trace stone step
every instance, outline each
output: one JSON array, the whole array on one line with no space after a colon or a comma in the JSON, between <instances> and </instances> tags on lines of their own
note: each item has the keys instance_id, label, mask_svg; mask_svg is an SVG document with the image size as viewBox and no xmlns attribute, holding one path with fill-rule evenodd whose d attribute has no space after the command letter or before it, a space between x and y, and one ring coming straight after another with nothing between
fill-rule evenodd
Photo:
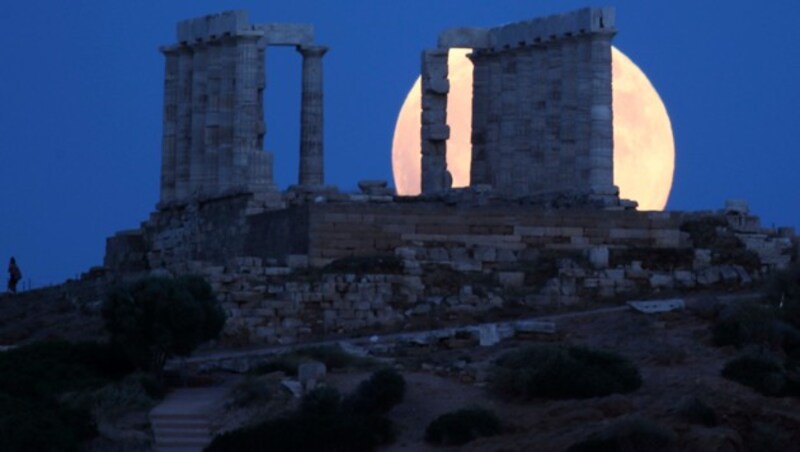
<instances>
[{"instance_id":1,"label":"stone step","mask_svg":"<svg viewBox=\"0 0 800 452\"><path fill-rule=\"evenodd\" d=\"M195 427L174 427L155 425L153 429L155 436L159 437L176 436L208 436L210 430L206 427L197 428Z\"/></svg>"},{"instance_id":2,"label":"stone step","mask_svg":"<svg viewBox=\"0 0 800 452\"><path fill-rule=\"evenodd\" d=\"M154 449L157 452L201 452L210 442L210 438L209 440L200 442L194 441L170 441L157 443Z\"/></svg>"},{"instance_id":3,"label":"stone step","mask_svg":"<svg viewBox=\"0 0 800 452\"><path fill-rule=\"evenodd\" d=\"M155 451L176 452L201 451L212 441L210 429L211 419L218 411L218 407L228 390L227 385L218 387L179 389L168 394L164 401L150 412L150 419L155 438Z\"/></svg>"},{"instance_id":4,"label":"stone step","mask_svg":"<svg viewBox=\"0 0 800 452\"><path fill-rule=\"evenodd\" d=\"M155 419L151 418L151 424L155 426L185 428L207 428L210 426L210 422L207 418L203 419L171 418L167 418Z\"/></svg>"},{"instance_id":5,"label":"stone step","mask_svg":"<svg viewBox=\"0 0 800 452\"><path fill-rule=\"evenodd\" d=\"M168 445L182 444L201 445L203 446L207 445L211 442L212 438L210 435L207 434L204 436L156 436L156 444L161 445L170 446Z\"/></svg>"}]
</instances>

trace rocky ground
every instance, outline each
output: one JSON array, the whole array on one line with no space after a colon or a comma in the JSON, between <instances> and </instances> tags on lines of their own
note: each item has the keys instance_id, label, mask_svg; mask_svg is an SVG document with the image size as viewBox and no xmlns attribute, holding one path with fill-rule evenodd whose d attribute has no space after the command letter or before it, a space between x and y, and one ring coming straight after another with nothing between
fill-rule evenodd
<instances>
[{"instance_id":1,"label":"rocky ground","mask_svg":"<svg viewBox=\"0 0 800 452\"><path fill-rule=\"evenodd\" d=\"M575 317L559 322L560 335L556 338L541 337L510 341L493 347L432 351L415 358L402 358L397 361L409 368L426 370L405 373L408 383L408 397L391 413L400 430L398 442L388 450L426 450L421 439L426 425L438 415L467 406L478 405L494 410L505 424L506 432L503 436L479 440L464 446L462 450L562 450L596 432L624 419L647 419L672 431L677 436L679 449L697 451L776 450L800 450L800 403L797 399L764 397L748 388L722 378L720 373L725 362L737 354L737 350L713 347L710 342L709 322L688 311L651 316L645 316L631 311L590 317ZM642 374L643 386L633 393L584 400L509 402L492 397L483 387L485 371L492 359L509 350L542 341L584 345L616 351L636 363ZM696 398L713 410L718 420L716 427L700 425L683 415Z\"/></svg>"},{"instance_id":2,"label":"rocky ground","mask_svg":"<svg viewBox=\"0 0 800 452\"><path fill-rule=\"evenodd\" d=\"M106 335L98 304L92 306L78 303L70 297L60 293L43 289L11 295L6 293L0 295L0 346L21 345L39 340L58 339L73 341L104 339Z\"/></svg>"},{"instance_id":3,"label":"rocky ground","mask_svg":"<svg viewBox=\"0 0 800 452\"><path fill-rule=\"evenodd\" d=\"M476 440L458 450L503 451L526 450L549 451L562 450L594 433L626 420L646 419L675 434L678 449L690 451L800 450L800 399L763 396L746 387L722 378L720 372L726 362L739 354L738 349L713 347L710 332L713 297L694 299L687 310L656 315L646 315L631 311L602 313L584 316L565 316L557 320L557 333L517 337L490 347L480 347L476 340L446 341L433 344L396 346L380 354L402 371L407 383L406 399L389 413L398 430L398 440L385 450L412 451L432 449L423 442L424 428L439 415L468 406L481 406L494 411L504 423L504 433L500 436ZM486 382L492 361L506 351L542 342L581 345L614 351L632 360L641 370L643 386L633 393L582 400L555 401L540 399L525 402L502 400L488 393ZM47 338L86 339L103 337L102 324L97 312L79 308L67 300L33 300L21 296L0 298L0 346ZM346 394L370 373L362 371L328 373L327 382ZM712 409L717 421L716 425L703 425L685 414L698 401ZM243 421L241 413L234 410L229 417ZM239 379L238 375L220 374L218 378ZM287 397L282 403L292 404Z\"/></svg>"},{"instance_id":4,"label":"rocky ground","mask_svg":"<svg viewBox=\"0 0 800 452\"><path fill-rule=\"evenodd\" d=\"M480 406L494 411L504 423L504 435L474 441L457 450L514 451L518 450L559 451L596 433L626 422L645 421L675 436L677 450L695 451L800 450L800 399L762 396L749 388L722 378L720 374L725 363L740 352L732 348L718 348L711 344L709 309L715 298L694 299L689 310L655 315L646 315L631 311L582 316L565 316L557 321L558 333L554 335L541 334L502 342L492 347L480 347L475 340L397 347L381 354L401 370L407 382L406 399L389 413L398 431L397 441L385 449L391 451L413 451L434 449L422 440L426 426L439 415L465 407ZM552 400L510 401L500 399L488 392L486 381L493 360L508 351L543 342L586 346L614 351L632 360L642 372L643 386L634 392L582 400ZM347 393L368 376L369 371L330 373L326 382ZM697 403L709 407L717 421L714 425L706 425L698 419Z\"/></svg>"}]
</instances>

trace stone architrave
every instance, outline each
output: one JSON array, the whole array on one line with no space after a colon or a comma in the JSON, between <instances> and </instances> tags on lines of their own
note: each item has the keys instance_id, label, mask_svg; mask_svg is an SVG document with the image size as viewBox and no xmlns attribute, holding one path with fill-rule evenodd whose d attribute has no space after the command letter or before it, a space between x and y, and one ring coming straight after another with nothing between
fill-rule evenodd
<instances>
[{"instance_id":1,"label":"stone architrave","mask_svg":"<svg viewBox=\"0 0 800 452\"><path fill-rule=\"evenodd\" d=\"M473 87L471 185L491 185L498 194L513 197L565 192L616 197L618 192L613 183L613 128L611 84L611 41L616 32L614 8L583 8L569 13L518 22L488 29L446 29L439 37L440 53L429 52L423 53L422 193L442 190L441 176L446 170L444 159L446 148L433 131L446 131L446 114L442 106L446 101L446 91L435 89L444 63L446 79L446 48L470 45L473 50L470 57L473 62Z\"/></svg>"},{"instance_id":2,"label":"stone architrave","mask_svg":"<svg viewBox=\"0 0 800 452\"><path fill-rule=\"evenodd\" d=\"M446 142L450 135L450 130L447 124L447 96L449 91L448 68L448 49L443 49L426 50L422 53L421 76L422 99L421 124L421 150L422 156L421 167L421 190L423 194L435 193L450 188L451 181L446 167Z\"/></svg>"},{"instance_id":3,"label":"stone architrave","mask_svg":"<svg viewBox=\"0 0 800 452\"><path fill-rule=\"evenodd\" d=\"M322 58L329 48L323 46L303 46L296 47L303 57L302 70L301 130L300 150L299 185L305 187L320 187L324 185L323 147L323 75Z\"/></svg>"}]
</instances>

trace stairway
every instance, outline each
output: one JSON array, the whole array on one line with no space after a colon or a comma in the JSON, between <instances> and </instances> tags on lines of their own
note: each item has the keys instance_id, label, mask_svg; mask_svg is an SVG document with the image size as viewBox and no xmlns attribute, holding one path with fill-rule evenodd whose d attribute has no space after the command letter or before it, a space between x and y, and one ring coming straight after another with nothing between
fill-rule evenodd
<instances>
[{"instance_id":1,"label":"stairway","mask_svg":"<svg viewBox=\"0 0 800 452\"><path fill-rule=\"evenodd\" d=\"M155 435L155 450L159 452L185 452L202 451L212 440L210 429L212 416L215 416L228 389L227 385L218 387L178 389L172 392L157 406L150 413L150 422Z\"/></svg>"}]
</instances>

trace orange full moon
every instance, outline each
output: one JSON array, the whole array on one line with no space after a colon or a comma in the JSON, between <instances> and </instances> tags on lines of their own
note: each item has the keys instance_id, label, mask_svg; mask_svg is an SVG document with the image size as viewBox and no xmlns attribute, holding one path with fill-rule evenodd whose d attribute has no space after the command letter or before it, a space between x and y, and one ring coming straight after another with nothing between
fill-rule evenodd
<instances>
[{"instance_id":1,"label":"orange full moon","mask_svg":"<svg viewBox=\"0 0 800 452\"><path fill-rule=\"evenodd\" d=\"M620 197L637 201L641 210L662 210L666 205L672 185L675 159L674 140L670 120L663 102L647 77L629 58L616 48L612 48L613 111L614 115L614 182L620 188ZM450 87L447 110L451 134L447 144L447 166L453 178L453 187L469 186L471 153L472 63L466 56L470 49L451 49L448 55ZM398 195L415 195L420 193L421 153L420 133L421 82L418 77L406 98L397 119L393 140L392 155L393 176Z\"/></svg>"}]
</instances>

